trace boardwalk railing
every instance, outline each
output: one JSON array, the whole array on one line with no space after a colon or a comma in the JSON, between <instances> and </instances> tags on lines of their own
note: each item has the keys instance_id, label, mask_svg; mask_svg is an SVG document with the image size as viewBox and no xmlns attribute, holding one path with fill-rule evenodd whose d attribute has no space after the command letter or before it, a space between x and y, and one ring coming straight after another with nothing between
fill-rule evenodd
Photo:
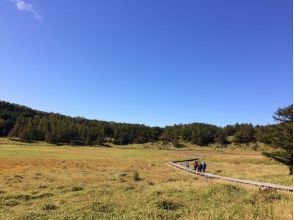
<instances>
[{"instance_id":1,"label":"boardwalk railing","mask_svg":"<svg viewBox=\"0 0 294 220\"><path fill-rule=\"evenodd\" d=\"M167 163L167 164L171 166L185 171L193 174L202 176L208 178L219 179L227 181L232 182L238 183L251 185L261 187L259 188L273 189L286 191L293 192L293 187L274 184L264 182L260 182L252 180L246 180L228 177L221 176L210 173L208 173L196 172L196 171L179 164L177 163L181 162L190 161L196 160L203 157L205 155L202 155L192 159L183 160L171 161Z\"/></svg>"}]
</instances>

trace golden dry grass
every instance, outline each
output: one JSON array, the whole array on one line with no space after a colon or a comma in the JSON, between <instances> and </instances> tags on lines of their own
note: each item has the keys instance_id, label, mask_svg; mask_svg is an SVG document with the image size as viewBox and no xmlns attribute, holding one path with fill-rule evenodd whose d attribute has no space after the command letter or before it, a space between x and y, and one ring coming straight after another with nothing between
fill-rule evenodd
<instances>
[{"instance_id":1,"label":"golden dry grass","mask_svg":"<svg viewBox=\"0 0 294 220\"><path fill-rule=\"evenodd\" d=\"M205 160L208 165L208 172L213 172L222 175L262 180L277 183L291 184L292 178L287 175L287 167L262 156L259 152L248 150L219 150L208 148L193 148L177 150L168 150L146 149L139 145L128 146L132 148L72 147L67 146L59 147L44 143L26 144L13 142L6 139L0 139L0 219L292 219L292 194L275 191L262 191L254 187L228 183L216 180L209 180L175 170L164 163L169 160L186 158L198 154L206 153ZM137 171L142 179L135 182L132 174Z\"/></svg>"}]
</instances>

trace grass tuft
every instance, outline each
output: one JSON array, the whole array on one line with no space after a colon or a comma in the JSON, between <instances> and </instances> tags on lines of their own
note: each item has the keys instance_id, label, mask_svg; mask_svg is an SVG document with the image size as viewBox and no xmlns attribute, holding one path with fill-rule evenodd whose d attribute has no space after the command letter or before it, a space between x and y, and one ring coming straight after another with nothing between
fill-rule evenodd
<instances>
[{"instance_id":1,"label":"grass tuft","mask_svg":"<svg viewBox=\"0 0 294 220\"><path fill-rule=\"evenodd\" d=\"M37 199L41 199L51 197L55 194L49 193L42 193L44 194L37 195L32 198Z\"/></svg>"},{"instance_id":2,"label":"grass tuft","mask_svg":"<svg viewBox=\"0 0 294 220\"><path fill-rule=\"evenodd\" d=\"M5 206L14 207L18 205L20 203L14 200L10 200L11 201L7 201L5 204Z\"/></svg>"},{"instance_id":3,"label":"grass tuft","mask_svg":"<svg viewBox=\"0 0 294 220\"><path fill-rule=\"evenodd\" d=\"M133 174L133 180L136 181L140 181L141 179L141 178L138 172L136 170Z\"/></svg>"},{"instance_id":4,"label":"grass tuft","mask_svg":"<svg viewBox=\"0 0 294 220\"><path fill-rule=\"evenodd\" d=\"M159 201L156 203L156 207L160 209L167 210L176 210L183 207L184 206L180 203L178 203L168 200L161 200L163 201Z\"/></svg>"},{"instance_id":5,"label":"grass tuft","mask_svg":"<svg viewBox=\"0 0 294 220\"><path fill-rule=\"evenodd\" d=\"M42 210L47 211L51 210L55 210L59 207L57 205L51 204L47 204L43 206L42 209Z\"/></svg>"},{"instance_id":6,"label":"grass tuft","mask_svg":"<svg viewBox=\"0 0 294 220\"><path fill-rule=\"evenodd\" d=\"M94 202L92 206L92 211L102 212L105 213L109 213L114 211L114 207L110 204L104 203L106 204L104 204L100 202Z\"/></svg>"},{"instance_id":7,"label":"grass tuft","mask_svg":"<svg viewBox=\"0 0 294 220\"><path fill-rule=\"evenodd\" d=\"M79 186L75 186L71 188L73 189L70 191L81 191L85 188Z\"/></svg>"}]
</instances>

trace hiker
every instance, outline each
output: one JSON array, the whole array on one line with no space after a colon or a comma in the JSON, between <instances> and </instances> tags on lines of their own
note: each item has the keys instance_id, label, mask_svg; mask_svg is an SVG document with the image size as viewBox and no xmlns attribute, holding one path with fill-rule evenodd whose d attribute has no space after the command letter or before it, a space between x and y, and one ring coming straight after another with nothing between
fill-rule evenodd
<instances>
[{"instance_id":1,"label":"hiker","mask_svg":"<svg viewBox=\"0 0 294 220\"><path fill-rule=\"evenodd\" d=\"M202 167L203 169L202 164L203 166L202 162L201 162L198 167L198 172L202 172Z\"/></svg>"},{"instance_id":2,"label":"hiker","mask_svg":"<svg viewBox=\"0 0 294 220\"><path fill-rule=\"evenodd\" d=\"M202 169L205 174L206 168L206 164L203 160L203 168Z\"/></svg>"},{"instance_id":3,"label":"hiker","mask_svg":"<svg viewBox=\"0 0 294 220\"><path fill-rule=\"evenodd\" d=\"M194 170L197 171L199 164L198 160L197 162L196 160L194 163Z\"/></svg>"},{"instance_id":4,"label":"hiker","mask_svg":"<svg viewBox=\"0 0 294 220\"><path fill-rule=\"evenodd\" d=\"M188 161L185 161L185 167L189 169L189 165Z\"/></svg>"}]
</instances>

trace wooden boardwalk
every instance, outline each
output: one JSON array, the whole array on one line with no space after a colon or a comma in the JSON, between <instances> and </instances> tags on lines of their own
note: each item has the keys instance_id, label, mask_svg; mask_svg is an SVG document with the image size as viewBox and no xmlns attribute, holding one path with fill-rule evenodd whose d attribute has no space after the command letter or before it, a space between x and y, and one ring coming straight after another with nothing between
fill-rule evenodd
<instances>
[{"instance_id":1,"label":"wooden boardwalk","mask_svg":"<svg viewBox=\"0 0 294 220\"><path fill-rule=\"evenodd\" d=\"M284 191L293 192L293 187L274 184L264 182L260 182L252 180L246 180L234 178L226 177L213 174L209 173L203 173L197 172L182 165L178 164L180 162L191 161L196 160L203 157L205 155L202 155L192 159L183 160L171 161L167 163L167 164L171 166L185 171L193 174L202 176L208 178L219 179L227 181L232 182L257 186L261 188L270 189L280 190Z\"/></svg>"}]
</instances>

